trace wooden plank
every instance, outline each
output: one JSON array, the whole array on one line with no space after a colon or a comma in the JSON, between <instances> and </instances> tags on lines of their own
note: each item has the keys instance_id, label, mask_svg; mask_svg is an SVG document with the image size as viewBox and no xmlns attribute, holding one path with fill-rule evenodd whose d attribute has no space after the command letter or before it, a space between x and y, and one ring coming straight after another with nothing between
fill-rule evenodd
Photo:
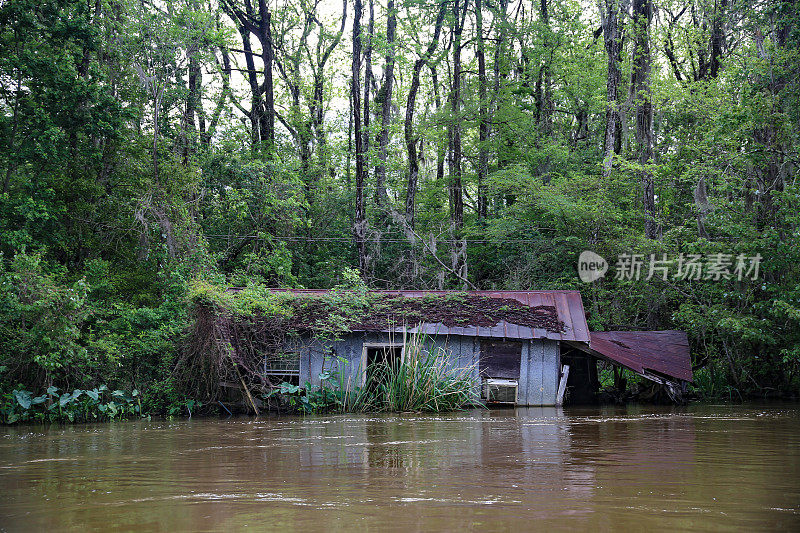
<instances>
[{"instance_id":1,"label":"wooden plank","mask_svg":"<svg viewBox=\"0 0 800 533\"><path fill-rule=\"evenodd\" d=\"M530 342L530 347L528 355L528 369L527 376L528 380L526 401L528 405L541 405L542 393L542 340L536 339Z\"/></svg>"},{"instance_id":2,"label":"wooden plank","mask_svg":"<svg viewBox=\"0 0 800 533\"><path fill-rule=\"evenodd\" d=\"M517 405L529 405L528 400L528 390L530 385L529 374L529 366L530 352L532 341L523 341L520 362L520 372L518 384L517 399Z\"/></svg>"},{"instance_id":3,"label":"wooden plank","mask_svg":"<svg viewBox=\"0 0 800 533\"><path fill-rule=\"evenodd\" d=\"M542 367L543 371L542 388L542 405L554 405L556 400L557 394L560 364L558 341L547 340L543 340L543 362Z\"/></svg>"},{"instance_id":4,"label":"wooden plank","mask_svg":"<svg viewBox=\"0 0 800 533\"><path fill-rule=\"evenodd\" d=\"M463 328L463 335L473 337L478 335L478 327L474 326L467 326Z\"/></svg>"},{"instance_id":5,"label":"wooden plank","mask_svg":"<svg viewBox=\"0 0 800 533\"><path fill-rule=\"evenodd\" d=\"M509 322L503 321L506 329L506 337L510 339L519 339L520 335L519 326L515 324Z\"/></svg>"},{"instance_id":6,"label":"wooden plank","mask_svg":"<svg viewBox=\"0 0 800 533\"><path fill-rule=\"evenodd\" d=\"M568 378L569 374L570 366L568 365L563 365L562 368L561 375L556 402L556 406L562 406Z\"/></svg>"},{"instance_id":7,"label":"wooden plank","mask_svg":"<svg viewBox=\"0 0 800 533\"><path fill-rule=\"evenodd\" d=\"M534 331L532 328L525 326L519 326L518 330L519 332L519 338L522 339L529 339L534 338Z\"/></svg>"}]
</instances>

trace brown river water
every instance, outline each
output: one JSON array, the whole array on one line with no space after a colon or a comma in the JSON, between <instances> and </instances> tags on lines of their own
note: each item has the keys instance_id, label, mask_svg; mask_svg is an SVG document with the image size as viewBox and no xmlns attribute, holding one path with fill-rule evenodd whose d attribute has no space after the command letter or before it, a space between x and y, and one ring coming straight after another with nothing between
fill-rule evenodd
<instances>
[{"instance_id":1,"label":"brown river water","mask_svg":"<svg viewBox=\"0 0 800 533\"><path fill-rule=\"evenodd\" d=\"M0 427L0 531L124 530L143 531L235 531L240 529L298 531L461 531L629 530L634 531L677 530L767 530L800 531L800 404L765 405L693 405L685 408L615 407L576 409L536 408L470 411L437 415L360 415L143 421L69 426Z\"/></svg>"}]
</instances>

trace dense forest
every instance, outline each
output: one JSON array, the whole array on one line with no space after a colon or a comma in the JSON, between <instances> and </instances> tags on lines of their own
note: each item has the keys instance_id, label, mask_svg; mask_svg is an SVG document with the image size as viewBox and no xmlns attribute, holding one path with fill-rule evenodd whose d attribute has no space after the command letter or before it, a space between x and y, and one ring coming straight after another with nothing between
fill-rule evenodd
<instances>
[{"instance_id":1,"label":"dense forest","mask_svg":"<svg viewBox=\"0 0 800 533\"><path fill-rule=\"evenodd\" d=\"M155 413L188 400L172 372L190 323L192 289L198 285L332 288L355 268L368 287L438 289L580 289L593 330L684 328L690 335L699 393L727 398L793 396L800 390L800 155L800 4L795 0L134 0L3 0L0 7L0 391L9 402L12 390L108 386L141 391L142 409ZM610 262L608 275L588 284L578 279L578 255L590 249ZM681 277L679 261L713 258L717 268ZM613 275L622 258L644 258L641 276ZM669 274L647 272L650 257L674 261ZM761 258L756 272L751 260L743 277L739 258Z\"/></svg>"}]
</instances>

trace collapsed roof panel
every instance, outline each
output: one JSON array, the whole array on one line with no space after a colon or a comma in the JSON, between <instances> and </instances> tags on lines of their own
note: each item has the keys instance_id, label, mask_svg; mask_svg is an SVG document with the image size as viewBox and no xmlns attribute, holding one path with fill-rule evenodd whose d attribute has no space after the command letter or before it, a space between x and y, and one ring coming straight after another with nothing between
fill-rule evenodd
<instances>
[{"instance_id":1,"label":"collapsed roof panel","mask_svg":"<svg viewBox=\"0 0 800 533\"><path fill-rule=\"evenodd\" d=\"M604 357L630 369L639 374L654 372L669 377L685 381L692 381L691 359L687 334L683 331L668 330L664 331L623 331L591 332L590 349Z\"/></svg>"}]
</instances>

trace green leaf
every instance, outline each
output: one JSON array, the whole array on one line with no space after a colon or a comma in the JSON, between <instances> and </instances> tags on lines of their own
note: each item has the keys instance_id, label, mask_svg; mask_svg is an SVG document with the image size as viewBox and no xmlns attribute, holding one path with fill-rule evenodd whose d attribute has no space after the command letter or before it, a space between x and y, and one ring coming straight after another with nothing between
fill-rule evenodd
<instances>
[{"instance_id":1,"label":"green leaf","mask_svg":"<svg viewBox=\"0 0 800 533\"><path fill-rule=\"evenodd\" d=\"M280 383L280 389L281 393L286 394L295 394L299 392L300 388L299 386L291 384L287 382Z\"/></svg>"},{"instance_id":2,"label":"green leaf","mask_svg":"<svg viewBox=\"0 0 800 533\"><path fill-rule=\"evenodd\" d=\"M60 396L59 401L59 406L63 407L69 403L72 399L72 395L69 393L65 393Z\"/></svg>"},{"instance_id":3,"label":"green leaf","mask_svg":"<svg viewBox=\"0 0 800 533\"><path fill-rule=\"evenodd\" d=\"M16 400L23 409L30 409L32 401L31 395L28 391L20 390L15 390L13 393Z\"/></svg>"},{"instance_id":4,"label":"green leaf","mask_svg":"<svg viewBox=\"0 0 800 533\"><path fill-rule=\"evenodd\" d=\"M99 393L96 388L93 390L87 390L85 391L86 395L90 397L92 400L97 401L99 398Z\"/></svg>"},{"instance_id":5,"label":"green leaf","mask_svg":"<svg viewBox=\"0 0 800 533\"><path fill-rule=\"evenodd\" d=\"M119 390L115 390L111 395L127 403L129 403L133 401L132 397L128 395L125 391Z\"/></svg>"},{"instance_id":6,"label":"green leaf","mask_svg":"<svg viewBox=\"0 0 800 533\"><path fill-rule=\"evenodd\" d=\"M51 385L51 386L47 388L47 394L50 395L56 395L59 389L58 387L54 386Z\"/></svg>"},{"instance_id":7,"label":"green leaf","mask_svg":"<svg viewBox=\"0 0 800 533\"><path fill-rule=\"evenodd\" d=\"M47 395L44 395L33 398L31 402L32 405L38 405L45 402L47 400L48 396Z\"/></svg>"}]
</instances>

